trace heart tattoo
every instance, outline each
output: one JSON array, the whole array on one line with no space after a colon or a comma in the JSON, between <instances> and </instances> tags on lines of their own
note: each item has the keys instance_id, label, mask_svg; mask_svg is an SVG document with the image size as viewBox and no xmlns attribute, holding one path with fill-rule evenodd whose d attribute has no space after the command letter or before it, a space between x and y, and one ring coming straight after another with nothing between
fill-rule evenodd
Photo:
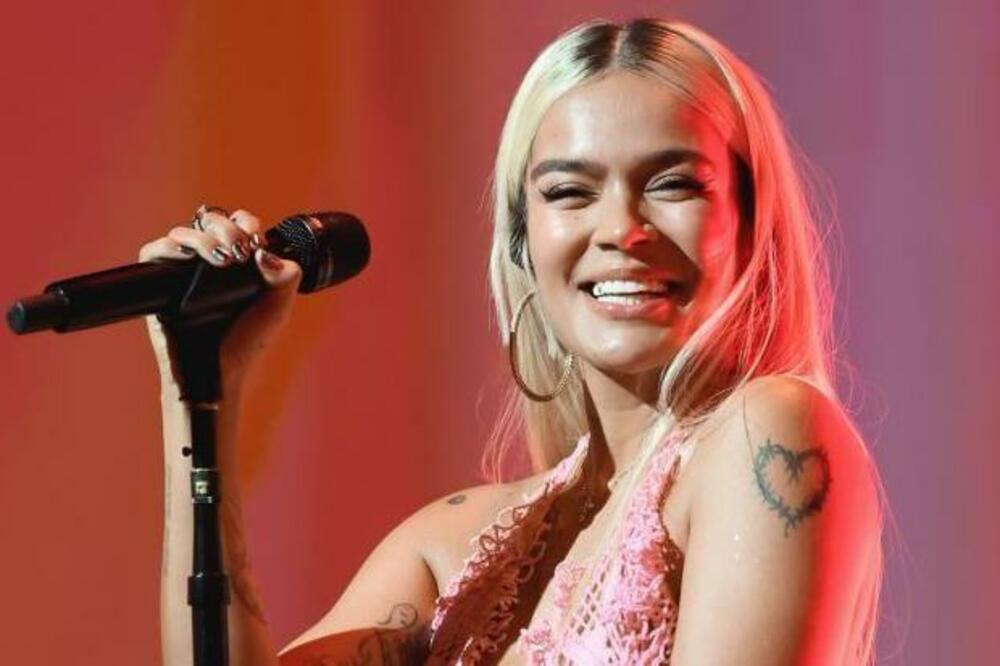
<instances>
[{"instance_id":1,"label":"heart tattoo","mask_svg":"<svg viewBox=\"0 0 1000 666\"><path fill-rule=\"evenodd\" d=\"M768 507L777 513L784 523L785 536L808 516L819 511L825 502L831 482L830 467L826 451L818 446L798 453L769 440L756 451L753 464L756 485Z\"/></svg>"}]
</instances>

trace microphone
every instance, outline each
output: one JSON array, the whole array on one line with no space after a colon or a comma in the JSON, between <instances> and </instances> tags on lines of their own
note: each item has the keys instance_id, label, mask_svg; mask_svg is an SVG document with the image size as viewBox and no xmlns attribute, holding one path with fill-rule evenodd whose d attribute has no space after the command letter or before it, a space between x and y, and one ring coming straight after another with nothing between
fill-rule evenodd
<instances>
[{"instance_id":1,"label":"microphone","mask_svg":"<svg viewBox=\"0 0 1000 666\"><path fill-rule=\"evenodd\" d=\"M200 259L137 263L54 282L45 287L42 294L23 298L15 302L7 311L7 324L14 333L23 334L49 329L62 333L104 325L135 317L158 313L163 319L182 318L186 321L209 319L247 304L267 287L254 261L229 267L216 267ZM303 274L298 293L310 293L344 281L358 274L367 264L370 254L369 238L358 217L342 212L318 212L290 216L264 234L268 252L300 264Z\"/></svg>"}]
</instances>

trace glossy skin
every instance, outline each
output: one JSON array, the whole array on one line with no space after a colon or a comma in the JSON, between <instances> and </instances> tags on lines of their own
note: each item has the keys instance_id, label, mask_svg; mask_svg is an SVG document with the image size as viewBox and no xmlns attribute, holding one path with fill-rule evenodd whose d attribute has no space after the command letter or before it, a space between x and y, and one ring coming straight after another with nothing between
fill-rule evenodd
<instances>
[{"instance_id":1,"label":"glossy skin","mask_svg":"<svg viewBox=\"0 0 1000 666\"><path fill-rule=\"evenodd\" d=\"M659 81L627 72L614 72L564 94L545 114L535 139L528 168L528 240L540 301L561 344L581 358L592 433L606 445L595 447L591 467L600 471L628 464L644 422L655 405L658 375L693 329L728 293L736 276L738 208L734 165L725 140L708 121ZM664 508L664 522L687 554L673 664L849 664L859 613L854 603L875 570L877 500L861 443L838 406L809 384L783 376L757 379L731 397L706 428ZM624 319L599 313L579 283L621 265L679 278L684 288L642 316Z\"/></svg>"},{"instance_id":2,"label":"glossy skin","mask_svg":"<svg viewBox=\"0 0 1000 666\"><path fill-rule=\"evenodd\" d=\"M678 325L695 313L695 300L708 295L713 284L723 293L731 286L730 262L738 219L727 144L712 126L662 84L629 72L616 72L566 93L548 109L536 135L528 170L528 241L541 301L560 341L593 367L611 374L634 375L655 371L667 364L682 341L675 333ZM580 280L622 265L660 269L683 282L686 296L666 303L648 318L615 321L595 315L577 284ZM651 241L641 227L648 223L656 229Z\"/></svg>"},{"instance_id":3,"label":"glossy skin","mask_svg":"<svg viewBox=\"0 0 1000 666\"><path fill-rule=\"evenodd\" d=\"M563 345L578 356L604 437L616 467L627 464L645 420L653 415L658 376L697 323L730 290L733 281L738 218L733 167L726 142L708 121L660 82L622 70L576 88L561 97L546 111L534 141L528 169L527 196L528 242L540 300L548 321ZM680 282L679 293L661 301L648 316L622 319L597 312L594 299L578 288L581 281L619 267L652 270Z\"/></svg>"},{"instance_id":4,"label":"glossy skin","mask_svg":"<svg viewBox=\"0 0 1000 666\"><path fill-rule=\"evenodd\" d=\"M630 462L637 434L654 407L657 373L672 357L692 326L718 303L732 285L737 218L732 166L724 139L660 83L628 73L615 73L569 92L547 111L535 140L528 171L563 162L527 182L529 251L544 312L562 345L580 357L589 396L592 439L590 470L602 475ZM663 508L664 523L686 555L673 666L851 663L849 638L858 619L854 600L871 578L878 540L877 499L866 466L864 448L837 405L809 384L783 376L757 379L732 395L702 434ZM282 651L324 637L329 663L352 663L378 646L384 663L404 663L425 634L437 596L469 555L470 539L539 482L538 476L515 483L471 488L430 503L401 523L374 549L331 610ZM261 265L275 289L242 318L226 346L227 395L236 397L220 411L220 464L235 464L227 453L237 419L239 387L255 355L283 322L298 277L293 265ZM228 491L229 519L224 521L227 569L233 577L235 595L230 617L233 663L276 665L277 658L249 572L238 493ZM621 265L658 269L682 281L682 293L645 318L624 320L597 315L577 282ZM262 223L242 211L232 218L214 217L207 233L180 227L143 248L143 259L183 258L186 244L207 260L223 266L211 249L247 241ZM183 440L183 416L178 407L167 341L152 321L151 334L161 364L168 471L168 530L185 504L186 461L172 453ZM189 609L180 595L164 597L163 630L167 663L182 663L190 651ZM168 569L166 560L188 563L190 546L169 535L164 565L164 590L183 587L184 564ZM701 152L705 162L664 162L662 150L681 148ZM587 161L583 171L565 160Z\"/></svg>"},{"instance_id":5,"label":"glossy skin","mask_svg":"<svg viewBox=\"0 0 1000 666\"><path fill-rule=\"evenodd\" d=\"M561 344L581 358L592 408L593 466L599 472L628 464L633 440L654 399L657 373L671 358L689 330L726 295L734 279L737 210L733 168L725 141L700 117L657 82L626 73L616 73L567 93L546 112L534 143L527 186L529 251L543 309ZM861 614L855 603L877 569L878 503L862 445L839 407L811 385L785 376L756 379L731 397L704 431L663 508L663 521L686 555L673 666L808 664L851 664ZM364 620L351 609L365 608L384 586L380 579L402 580L389 562L407 542L416 544L440 591L468 554L468 540L494 518L498 510L537 483L537 479L511 485L468 489L465 502L438 501L422 509L383 542L327 618L308 632L311 638ZM683 296L644 319L620 320L597 315L577 286L580 281L622 264L660 270L684 281ZM398 585L383 603L406 598L429 615L434 601L415 592L428 582L416 574L411 593ZM707 159L702 163L651 161L649 155L676 148L700 151ZM649 238L647 223L659 233Z\"/></svg>"}]
</instances>

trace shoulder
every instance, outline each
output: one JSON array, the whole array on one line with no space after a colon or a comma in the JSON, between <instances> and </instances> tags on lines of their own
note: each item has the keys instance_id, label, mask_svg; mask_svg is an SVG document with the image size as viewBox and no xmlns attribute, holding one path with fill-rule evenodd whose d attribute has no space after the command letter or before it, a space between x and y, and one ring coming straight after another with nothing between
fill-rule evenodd
<instances>
[{"instance_id":1,"label":"shoulder","mask_svg":"<svg viewBox=\"0 0 1000 666\"><path fill-rule=\"evenodd\" d=\"M699 479L694 501L703 513L709 505L753 501L758 510L743 517L764 530L769 521L785 537L804 527L813 527L812 532L833 529L833 517L851 509L858 514L853 524L859 538L867 535L863 518L878 516L878 502L872 463L864 441L838 401L807 381L786 375L773 375L754 379L735 392L719 407L698 438Z\"/></svg>"},{"instance_id":2,"label":"shoulder","mask_svg":"<svg viewBox=\"0 0 1000 666\"><path fill-rule=\"evenodd\" d=\"M819 465L820 480L830 482L828 489L825 483L820 486L831 492L834 474L848 485L863 481L863 475L869 472L870 458L864 441L839 402L805 380L786 375L772 375L754 379L736 391L716 410L701 434L699 444L702 451L702 464L710 476L737 474L750 470L757 478L764 470L760 468L776 456L798 470L801 464Z\"/></svg>"},{"instance_id":3,"label":"shoulder","mask_svg":"<svg viewBox=\"0 0 1000 666\"><path fill-rule=\"evenodd\" d=\"M516 481L475 485L446 494L422 506L397 528L416 548L434 576L441 593L450 579L459 572L466 558L470 555L474 538L498 519L500 513L507 507L520 503L527 492L541 481L544 473Z\"/></svg>"},{"instance_id":4,"label":"shoulder","mask_svg":"<svg viewBox=\"0 0 1000 666\"><path fill-rule=\"evenodd\" d=\"M713 603L725 602L742 629L730 633L731 646L751 644L762 637L747 633L777 622L785 627L785 636L772 636L771 648L757 643L764 661L831 647L836 640L846 640L859 605L857 600L876 563L881 529L881 513L873 467L863 441L838 401L806 381L789 376L771 376L754 379L729 396L695 436L696 477L691 506L690 535L684 577L689 638L711 626L695 619L701 612L710 613ZM725 650L724 640L712 649Z\"/></svg>"}]
</instances>

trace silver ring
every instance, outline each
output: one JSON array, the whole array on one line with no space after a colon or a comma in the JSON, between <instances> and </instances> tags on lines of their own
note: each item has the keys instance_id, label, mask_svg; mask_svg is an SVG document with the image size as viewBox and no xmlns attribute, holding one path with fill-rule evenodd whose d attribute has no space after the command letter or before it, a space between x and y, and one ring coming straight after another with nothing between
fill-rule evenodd
<instances>
[{"instance_id":1,"label":"silver ring","mask_svg":"<svg viewBox=\"0 0 1000 666\"><path fill-rule=\"evenodd\" d=\"M195 213L190 223L190 226L195 229L202 232L206 231L202 217L205 213L212 212L219 213L229 218L230 214L225 208L217 206L202 204Z\"/></svg>"}]
</instances>

